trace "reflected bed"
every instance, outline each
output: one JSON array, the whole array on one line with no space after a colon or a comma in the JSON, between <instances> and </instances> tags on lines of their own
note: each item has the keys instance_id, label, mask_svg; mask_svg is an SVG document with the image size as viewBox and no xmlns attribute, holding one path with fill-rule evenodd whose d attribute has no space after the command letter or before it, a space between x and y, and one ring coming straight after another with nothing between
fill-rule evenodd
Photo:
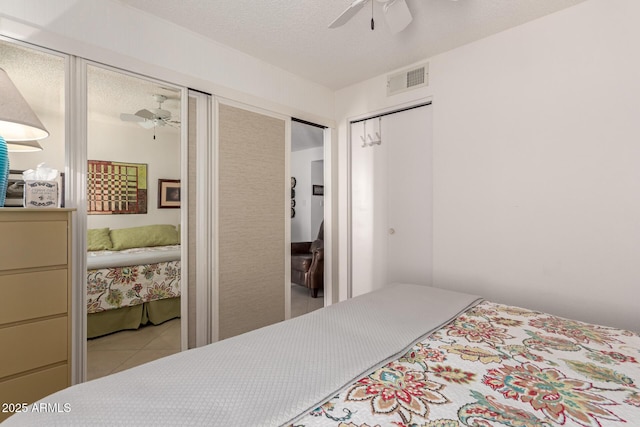
<instances>
[{"instance_id":1,"label":"reflected bed","mask_svg":"<svg viewBox=\"0 0 640 427\"><path fill-rule=\"evenodd\" d=\"M93 338L126 329L136 329L141 325L149 323L156 325L180 316L180 245L171 245L128 249L120 251L89 251L87 260L87 338Z\"/></svg>"}]
</instances>

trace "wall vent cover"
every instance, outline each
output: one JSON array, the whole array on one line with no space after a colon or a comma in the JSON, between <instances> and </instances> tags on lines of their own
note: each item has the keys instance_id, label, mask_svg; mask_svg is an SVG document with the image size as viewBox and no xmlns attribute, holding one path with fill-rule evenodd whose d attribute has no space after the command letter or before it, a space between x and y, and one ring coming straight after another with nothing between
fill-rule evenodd
<instances>
[{"instance_id":1,"label":"wall vent cover","mask_svg":"<svg viewBox=\"0 0 640 427\"><path fill-rule=\"evenodd\" d=\"M428 63L398 72L390 75L387 78L387 96L393 95L399 93L409 90L423 87L428 85Z\"/></svg>"}]
</instances>

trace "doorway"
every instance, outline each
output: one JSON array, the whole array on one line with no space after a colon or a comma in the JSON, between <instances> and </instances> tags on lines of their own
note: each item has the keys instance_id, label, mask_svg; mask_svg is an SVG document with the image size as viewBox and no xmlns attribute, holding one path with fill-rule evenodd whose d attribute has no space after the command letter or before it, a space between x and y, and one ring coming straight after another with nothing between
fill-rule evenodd
<instances>
[{"instance_id":1,"label":"doorway","mask_svg":"<svg viewBox=\"0 0 640 427\"><path fill-rule=\"evenodd\" d=\"M323 307L325 294L324 261L324 131L323 127L303 121L292 119L291 155L290 160L291 190L291 317L296 317Z\"/></svg>"},{"instance_id":2,"label":"doorway","mask_svg":"<svg viewBox=\"0 0 640 427\"><path fill-rule=\"evenodd\" d=\"M168 85L89 63L87 69L87 257L86 287L87 345L87 379L93 379L133 367L181 351L181 196L180 192L181 164L181 90Z\"/></svg>"}]
</instances>

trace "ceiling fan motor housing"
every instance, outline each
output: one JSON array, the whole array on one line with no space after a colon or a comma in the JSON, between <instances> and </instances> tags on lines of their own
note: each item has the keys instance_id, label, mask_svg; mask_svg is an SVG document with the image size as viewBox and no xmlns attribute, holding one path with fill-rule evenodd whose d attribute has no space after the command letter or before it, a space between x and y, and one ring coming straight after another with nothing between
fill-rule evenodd
<instances>
[{"instance_id":1,"label":"ceiling fan motor housing","mask_svg":"<svg viewBox=\"0 0 640 427\"><path fill-rule=\"evenodd\" d=\"M155 108L150 110L155 115L154 119L158 119L162 120L164 119L168 119L172 116L171 115L170 111L158 108Z\"/></svg>"}]
</instances>

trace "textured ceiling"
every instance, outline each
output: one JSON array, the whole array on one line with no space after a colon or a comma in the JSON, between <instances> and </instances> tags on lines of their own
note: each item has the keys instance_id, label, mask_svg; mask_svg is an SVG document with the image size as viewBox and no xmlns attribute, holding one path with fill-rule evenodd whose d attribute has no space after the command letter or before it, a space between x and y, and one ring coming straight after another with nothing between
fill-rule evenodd
<instances>
[{"instance_id":1,"label":"textured ceiling","mask_svg":"<svg viewBox=\"0 0 640 427\"><path fill-rule=\"evenodd\" d=\"M579 3L585 0L406 0L414 19L408 28L393 36L385 26L380 2L372 1L344 26L331 30L326 27L351 4L351 0L180 0L117 0L123 3L157 16L281 68L335 90L407 65ZM376 25L375 32L369 29L372 7Z\"/></svg>"},{"instance_id":2,"label":"textured ceiling","mask_svg":"<svg viewBox=\"0 0 640 427\"><path fill-rule=\"evenodd\" d=\"M0 67L5 70L25 99L47 127L51 127L51 121L60 121L54 128L64 126L64 118L61 114L65 111L64 62L62 58L1 40L0 41ZM120 121L120 113L134 114L137 110L158 108L152 95L159 94L166 96L168 100L163 103L163 109L170 111L172 120L180 121L180 91L140 78L89 65L87 78L88 96L88 110L89 120L97 120L121 126L138 127L136 123ZM164 126L155 130L159 134L179 135L179 129L169 126ZM153 135L153 128L148 133Z\"/></svg>"},{"instance_id":3,"label":"textured ceiling","mask_svg":"<svg viewBox=\"0 0 640 427\"><path fill-rule=\"evenodd\" d=\"M170 111L172 120L180 121L180 90L166 87L150 81L118 72L94 66L88 66L87 81L88 92L87 97L89 120L100 120L108 122L120 122L120 113L133 114L142 109L152 109L160 107L153 97L154 94L163 95L168 98L162 105L162 109ZM163 126L159 131L178 134L178 129L170 126ZM137 126L137 123L125 122L121 124L128 126Z\"/></svg>"}]
</instances>

